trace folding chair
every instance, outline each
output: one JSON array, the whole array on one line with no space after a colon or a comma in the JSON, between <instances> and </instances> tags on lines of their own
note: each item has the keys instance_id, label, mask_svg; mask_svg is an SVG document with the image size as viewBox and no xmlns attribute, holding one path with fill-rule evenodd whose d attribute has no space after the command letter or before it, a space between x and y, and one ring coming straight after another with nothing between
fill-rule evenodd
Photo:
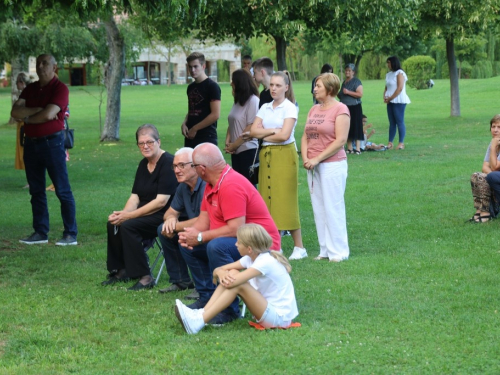
<instances>
[{"instance_id":1,"label":"folding chair","mask_svg":"<svg viewBox=\"0 0 500 375\"><path fill-rule=\"evenodd\" d=\"M155 280L155 285L157 285L163 271L165 267L165 260L162 247L157 238L147 239L143 240L143 244L144 250L148 259L148 263L150 263L151 274ZM158 252L154 261L151 266L148 251L153 251L156 246L158 248ZM162 259L161 265L160 265L155 278L154 274L156 267L157 269L158 264L161 259Z\"/></svg>"}]
</instances>

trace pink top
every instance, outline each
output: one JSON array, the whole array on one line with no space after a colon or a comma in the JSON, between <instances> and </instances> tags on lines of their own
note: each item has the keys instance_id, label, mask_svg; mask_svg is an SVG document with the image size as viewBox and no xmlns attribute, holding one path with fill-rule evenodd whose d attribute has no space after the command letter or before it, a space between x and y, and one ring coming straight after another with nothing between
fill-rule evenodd
<instances>
[{"instance_id":1,"label":"pink top","mask_svg":"<svg viewBox=\"0 0 500 375\"><path fill-rule=\"evenodd\" d=\"M335 105L327 109L322 109L319 104L313 106L308 114L305 130L307 138L307 158L310 159L315 157L327 148L335 139L335 123L337 116L344 114L351 116L348 108L344 103L337 102ZM321 162L338 162L346 159L346 154L344 148L343 148L337 152L337 153Z\"/></svg>"}]
</instances>

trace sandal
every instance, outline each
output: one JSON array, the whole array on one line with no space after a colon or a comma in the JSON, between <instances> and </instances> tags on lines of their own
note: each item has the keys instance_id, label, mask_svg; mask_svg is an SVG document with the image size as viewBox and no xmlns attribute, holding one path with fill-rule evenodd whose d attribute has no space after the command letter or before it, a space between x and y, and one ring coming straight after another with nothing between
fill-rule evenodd
<instances>
[{"instance_id":1,"label":"sandal","mask_svg":"<svg viewBox=\"0 0 500 375\"><path fill-rule=\"evenodd\" d=\"M400 150L404 150L405 149L405 145L402 143L398 145L397 149Z\"/></svg>"},{"instance_id":2,"label":"sandal","mask_svg":"<svg viewBox=\"0 0 500 375\"><path fill-rule=\"evenodd\" d=\"M468 220L466 221L468 222L472 222L477 223L480 216L480 213L476 213Z\"/></svg>"},{"instance_id":3,"label":"sandal","mask_svg":"<svg viewBox=\"0 0 500 375\"><path fill-rule=\"evenodd\" d=\"M479 216L475 221L475 223L485 223L491 221L492 219L491 215L486 215L482 216Z\"/></svg>"},{"instance_id":4,"label":"sandal","mask_svg":"<svg viewBox=\"0 0 500 375\"><path fill-rule=\"evenodd\" d=\"M361 151L357 150L353 151L354 154L360 155L361 153Z\"/></svg>"},{"instance_id":5,"label":"sandal","mask_svg":"<svg viewBox=\"0 0 500 375\"><path fill-rule=\"evenodd\" d=\"M351 154L355 152L352 150L348 150L350 149L346 150L347 155L348 154Z\"/></svg>"},{"instance_id":6,"label":"sandal","mask_svg":"<svg viewBox=\"0 0 500 375\"><path fill-rule=\"evenodd\" d=\"M329 260L329 258L327 257L318 256L314 258L313 259L317 261L322 260Z\"/></svg>"},{"instance_id":7,"label":"sandal","mask_svg":"<svg viewBox=\"0 0 500 375\"><path fill-rule=\"evenodd\" d=\"M393 148L393 143L392 142L388 142L388 145L385 147L389 150Z\"/></svg>"}]
</instances>

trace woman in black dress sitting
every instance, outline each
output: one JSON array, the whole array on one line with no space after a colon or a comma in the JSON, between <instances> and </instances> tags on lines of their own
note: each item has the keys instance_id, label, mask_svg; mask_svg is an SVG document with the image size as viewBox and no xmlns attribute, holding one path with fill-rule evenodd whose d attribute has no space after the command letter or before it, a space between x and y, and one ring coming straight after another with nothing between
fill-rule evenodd
<instances>
[{"instance_id":1,"label":"woman in black dress sitting","mask_svg":"<svg viewBox=\"0 0 500 375\"><path fill-rule=\"evenodd\" d=\"M107 229L108 234L107 267L109 272L108 279L102 282L102 285L112 285L119 282L125 282L131 279L138 279L137 283L127 290L138 290L152 288L155 284L142 243L143 239L149 239L157 237L157 228L163 221L163 216L170 204L177 187L177 180L171 167L173 162L173 156L160 148L161 144L158 131L154 125L146 124L139 127L136 133L137 144L144 158L139 164L130 197L122 210L111 213L108 218Z\"/></svg>"}]
</instances>

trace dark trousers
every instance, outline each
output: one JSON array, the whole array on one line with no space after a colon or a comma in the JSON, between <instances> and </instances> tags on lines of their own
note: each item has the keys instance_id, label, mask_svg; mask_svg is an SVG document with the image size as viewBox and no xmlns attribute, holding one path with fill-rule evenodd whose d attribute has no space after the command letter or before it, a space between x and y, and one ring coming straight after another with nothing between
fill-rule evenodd
<instances>
[{"instance_id":1,"label":"dark trousers","mask_svg":"<svg viewBox=\"0 0 500 375\"><path fill-rule=\"evenodd\" d=\"M255 164L259 162L258 149L256 148L254 149L247 150L237 154L231 154L231 160L232 168L236 171L241 174L245 177L250 181L251 181L249 173L249 169L251 165L253 165L255 159ZM256 160L255 158L256 152L257 154Z\"/></svg>"},{"instance_id":2,"label":"dark trousers","mask_svg":"<svg viewBox=\"0 0 500 375\"><path fill-rule=\"evenodd\" d=\"M486 180L493 192L495 199L490 199L490 213L493 217L497 217L498 213L500 209L499 205L500 203L500 172L496 171L492 171L486 175Z\"/></svg>"},{"instance_id":3,"label":"dark trousers","mask_svg":"<svg viewBox=\"0 0 500 375\"><path fill-rule=\"evenodd\" d=\"M60 202L61 208L61 212L64 228L63 236L70 235L76 238L77 231L75 201L71 189L69 181L66 163L66 155L64 145L64 135L62 131L49 139L39 140L33 140L26 138L24 149L24 159L26 175L29 186L29 190L31 197L31 201L34 231L46 237L49 231L49 214L47 205L46 190L46 171L47 171L55 187L55 193Z\"/></svg>"},{"instance_id":4,"label":"dark trousers","mask_svg":"<svg viewBox=\"0 0 500 375\"><path fill-rule=\"evenodd\" d=\"M158 225L163 222L163 212L157 212L150 215L132 219L126 221L119 226L115 226L108 222L107 225L108 238L107 261L107 268L110 273L118 270L125 269L128 277L135 278L139 278L151 274L147 257L142 244L143 239L156 238Z\"/></svg>"},{"instance_id":5,"label":"dark trousers","mask_svg":"<svg viewBox=\"0 0 500 375\"><path fill-rule=\"evenodd\" d=\"M181 253L180 246L178 242L178 234L171 238L166 237L161 234L163 223L158 226L157 231L158 238L162 247L166 265L167 272L169 276L169 282L173 284L178 283L189 284L191 281L189 274L187 265Z\"/></svg>"},{"instance_id":6,"label":"dark trousers","mask_svg":"<svg viewBox=\"0 0 500 375\"><path fill-rule=\"evenodd\" d=\"M219 237L208 242L207 247L207 251L210 270L213 274L213 270L218 267L235 262L241 258L241 256L235 244L236 244L237 239L233 237ZM239 301L237 297L225 311L239 316Z\"/></svg>"},{"instance_id":7,"label":"dark trousers","mask_svg":"<svg viewBox=\"0 0 500 375\"><path fill-rule=\"evenodd\" d=\"M198 145L204 143L211 143L217 146L218 146L218 139L216 138L196 138L192 139L186 138L184 140L184 147L187 147L194 148Z\"/></svg>"}]
</instances>

